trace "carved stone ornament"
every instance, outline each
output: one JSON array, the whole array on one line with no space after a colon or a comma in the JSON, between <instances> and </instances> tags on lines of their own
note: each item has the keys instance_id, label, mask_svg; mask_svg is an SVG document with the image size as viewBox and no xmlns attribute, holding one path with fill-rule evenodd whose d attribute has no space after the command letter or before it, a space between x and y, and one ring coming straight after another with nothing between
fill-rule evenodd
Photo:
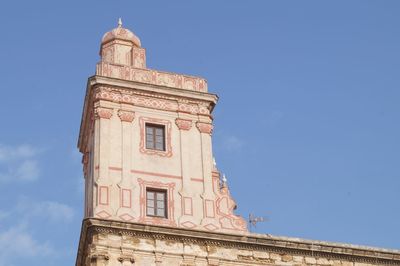
<instances>
[{"instance_id":1,"label":"carved stone ornament","mask_svg":"<svg viewBox=\"0 0 400 266\"><path fill-rule=\"evenodd\" d=\"M118 112L118 116L119 116L121 121L126 122L132 122L134 120L135 114L134 112L128 111L119 110Z\"/></svg>"},{"instance_id":2,"label":"carved stone ornament","mask_svg":"<svg viewBox=\"0 0 400 266\"><path fill-rule=\"evenodd\" d=\"M100 118L106 119L110 119L111 118L113 114L113 110L108 108L98 107L96 109L95 107L94 117L96 120Z\"/></svg>"},{"instance_id":3,"label":"carved stone ornament","mask_svg":"<svg viewBox=\"0 0 400 266\"><path fill-rule=\"evenodd\" d=\"M211 136L213 129L213 125L209 123L199 122L197 122L196 125L199 131L202 133L210 134Z\"/></svg>"},{"instance_id":4,"label":"carved stone ornament","mask_svg":"<svg viewBox=\"0 0 400 266\"><path fill-rule=\"evenodd\" d=\"M192 121L190 120L177 118L175 121L176 124L180 130L190 130L192 126Z\"/></svg>"}]
</instances>

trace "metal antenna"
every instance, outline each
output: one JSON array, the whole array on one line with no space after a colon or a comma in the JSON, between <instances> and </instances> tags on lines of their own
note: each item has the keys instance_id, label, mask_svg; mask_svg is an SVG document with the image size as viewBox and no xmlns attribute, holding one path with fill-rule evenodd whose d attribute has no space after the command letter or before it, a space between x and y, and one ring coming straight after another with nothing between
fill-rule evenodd
<instances>
[{"instance_id":1,"label":"metal antenna","mask_svg":"<svg viewBox=\"0 0 400 266\"><path fill-rule=\"evenodd\" d=\"M257 223L262 222L264 222L268 220L267 218L261 217L257 217L252 214L249 214L249 222L248 220L250 227L251 230L251 227L256 228Z\"/></svg>"}]
</instances>

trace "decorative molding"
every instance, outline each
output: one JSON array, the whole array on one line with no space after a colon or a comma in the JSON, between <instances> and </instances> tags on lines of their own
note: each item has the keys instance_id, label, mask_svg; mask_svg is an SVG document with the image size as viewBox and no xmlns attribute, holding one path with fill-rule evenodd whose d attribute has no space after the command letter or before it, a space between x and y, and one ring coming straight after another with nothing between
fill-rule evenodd
<instances>
[{"instance_id":1,"label":"decorative molding","mask_svg":"<svg viewBox=\"0 0 400 266\"><path fill-rule=\"evenodd\" d=\"M99 195L99 205L109 205L109 187L105 186L100 186L98 191Z\"/></svg>"},{"instance_id":2,"label":"decorative molding","mask_svg":"<svg viewBox=\"0 0 400 266\"><path fill-rule=\"evenodd\" d=\"M177 118L175 121L176 124L180 130L190 130L192 126L192 120Z\"/></svg>"},{"instance_id":3,"label":"decorative molding","mask_svg":"<svg viewBox=\"0 0 400 266\"><path fill-rule=\"evenodd\" d=\"M132 169L131 172L132 173L147 175L152 176L158 177L162 177L176 179L182 180L182 176L171 175L167 174L159 173L150 172L137 170Z\"/></svg>"},{"instance_id":4,"label":"decorative molding","mask_svg":"<svg viewBox=\"0 0 400 266\"><path fill-rule=\"evenodd\" d=\"M140 197L139 201L140 209L140 216L137 222L158 225L164 225L176 227L177 225L175 221L174 215L174 208L175 210L174 201L174 189L176 184L174 182L168 183L164 183L157 181L148 181L138 178L137 180L139 184L140 188ZM147 187L159 189L167 189L167 218L152 217L146 216L146 189Z\"/></svg>"},{"instance_id":5,"label":"decorative molding","mask_svg":"<svg viewBox=\"0 0 400 266\"><path fill-rule=\"evenodd\" d=\"M96 120L101 118L105 119L109 119L111 118L113 114L113 110L109 108L100 107L96 107L94 111L94 119L96 119Z\"/></svg>"},{"instance_id":6,"label":"decorative molding","mask_svg":"<svg viewBox=\"0 0 400 266\"><path fill-rule=\"evenodd\" d=\"M240 216L234 214L234 210L237 205L231 197L228 189L221 189L221 196L217 198L216 203L216 212L219 218L219 222L222 228L228 230L235 230L245 232L247 232L247 224L245 220Z\"/></svg>"},{"instance_id":7,"label":"decorative molding","mask_svg":"<svg viewBox=\"0 0 400 266\"><path fill-rule=\"evenodd\" d=\"M104 86L97 86L94 91L93 99L96 101L101 100L110 101L120 103L131 104L137 106L167 111L186 113L211 117L209 107L210 103L199 100L193 100L182 103L178 97L164 96L156 93L148 92L143 92L120 88Z\"/></svg>"},{"instance_id":8,"label":"decorative molding","mask_svg":"<svg viewBox=\"0 0 400 266\"><path fill-rule=\"evenodd\" d=\"M183 197L182 200L182 207L183 215L186 215L193 216L193 201L192 197Z\"/></svg>"},{"instance_id":9,"label":"decorative molding","mask_svg":"<svg viewBox=\"0 0 400 266\"><path fill-rule=\"evenodd\" d=\"M127 208L131 208L132 206L132 190L130 189L124 189L124 188L120 190L121 195L120 206L121 207Z\"/></svg>"},{"instance_id":10,"label":"decorative molding","mask_svg":"<svg viewBox=\"0 0 400 266\"><path fill-rule=\"evenodd\" d=\"M207 81L201 78L176 74L168 72L163 72L154 70L137 68L130 66L113 64L104 61L100 61L96 66L96 75L127 80L150 84L176 88L193 91L203 92L207 92Z\"/></svg>"},{"instance_id":11,"label":"decorative molding","mask_svg":"<svg viewBox=\"0 0 400 266\"><path fill-rule=\"evenodd\" d=\"M213 125L210 123L201 122L197 122L196 125L198 129L201 133L210 134L211 136L213 129Z\"/></svg>"},{"instance_id":12,"label":"decorative molding","mask_svg":"<svg viewBox=\"0 0 400 266\"><path fill-rule=\"evenodd\" d=\"M220 247L232 249L252 251L258 251L279 254L284 254L316 258L325 258L331 260L341 260L345 262L350 262L369 263L373 265L400 265L400 251L394 250L366 247L354 245L319 241L313 241L295 238L279 237L267 235L253 234L231 234L215 232L210 232L181 228L167 228L154 225L148 225L115 221L107 221L91 218L84 220L80 240L76 266L84 266L84 256L89 244L96 235L101 234L108 234L116 236L128 236L132 237L152 240L157 239L162 239L166 241L174 241L178 243L193 243L201 246L215 248Z\"/></svg>"},{"instance_id":13,"label":"decorative molding","mask_svg":"<svg viewBox=\"0 0 400 266\"><path fill-rule=\"evenodd\" d=\"M172 153L171 134L171 122L167 120L151 118L147 117L141 117L139 118L140 130L140 142L139 149L141 153L151 155L157 155L163 157L170 157L174 154ZM145 144L146 143L145 138L145 129L146 131L145 125L147 122L155 124L164 125L165 127L165 151L156 150L150 149L146 149Z\"/></svg>"},{"instance_id":14,"label":"decorative molding","mask_svg":"<svg viewBox=\"0 0 400 266\"><path fill-rule=\"evenodd\" d=\"M118 113L118 115L121 121L126 122L132 122L134 120L135 114L134 112L130 111L119 110Z\"/></svg>"}]
</instances>

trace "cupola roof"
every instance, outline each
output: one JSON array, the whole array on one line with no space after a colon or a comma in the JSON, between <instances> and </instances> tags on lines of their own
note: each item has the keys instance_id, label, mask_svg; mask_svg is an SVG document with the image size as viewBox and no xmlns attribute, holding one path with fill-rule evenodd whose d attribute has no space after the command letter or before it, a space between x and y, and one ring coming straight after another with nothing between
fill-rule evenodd
<instances>
[{"instance_id":1,"label":"cupola roof","mask_svg":"<svg viewBox=\"0 0 400 266\"><path fill-rule=\"evenodd\" d=\"M104 35L102 39L102 44L104 44L116 39L131 42L137 47L141 47L141 43L140 40L134 33L127 29L122 27L122 24L121 17L118 22L118 26L112 30L104 34Z\"/></svg>"}]
</instances>

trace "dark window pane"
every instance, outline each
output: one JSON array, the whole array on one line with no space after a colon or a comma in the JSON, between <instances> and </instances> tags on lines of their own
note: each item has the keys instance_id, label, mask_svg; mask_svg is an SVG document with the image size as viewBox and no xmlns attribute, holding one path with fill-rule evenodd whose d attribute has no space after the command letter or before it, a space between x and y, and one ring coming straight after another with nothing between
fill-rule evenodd
<instances>
[{"instance_id":1,"label":"dark window pane","mask_svg":"<svg viewBox=\"0 0 400 266\"><path fill-rule=\"evenodd\" d=\"M163 133L164 129L165 128L155 128L155 130L156 134L154 135L159 136L163 136L164 134L163 135L164 131Z\"/></svg>"},{"instance_id":2,"label":"dark window pane","mask_svg":"<svg viewBox=\"0 0 400 266\"><path fill-rule=\"evenodd\" d=\"M164 201L165 197L165 193L164 192L160 192L158 193L157 194L156 199L159 200L160 200Z\"/></svg>"},{"instance_id":3,"label":"dark window pane","mask_svg":"<svg viewBox=\"0 0 400 266\"><path fill-rule=\"evenodd\" d=\"M164 208L164 201L157 201L157 207L160 208Z\"/></svg>"},{"instance_id":4,"label":"dark window pane","mask_svg":"<svg viewBox=\"0 0 400 266\"><path fill-rule=\"evenodd\" d=\"M147 191L147 199L154 199L154 192Z\"/></svg>"},{"instance_id":5,"label":"dark window pane","mask_svg":"<svg viewBox=\"0 0 400 266\"><path fill-rule=\"evenodd\" d=\"M160 125L146 124L146 148L148 149L152 149L164 151L165 149L165 126Z\"/></svg>"},{"instance_id":6,"label":"dark window pane","mask_svg":"<svg viewBox=\"0 0 400 266\"><path fill-rule=\"evenodd\" d=\"M147 190L146 193L146 214L149 216L154 216L167 218L166 210L167 206L166 199L166 191L157 191Z\"/></svg>"},{"instance_id":7,"label":"dark window pane","mask_svg":"<svg viewBox=\"0 0 400 266\"><path fill-rule=\"evenodd\" d=\"M147 215L152 216L154 216L155 215L154 210L154 208L152 208L148 207L147 210Z\"/></svg>"},{"instance_id":8,"label":"dark window pane","mask_svg":"<svg viewBox=\"0 0 400 266\"><path fill-rule=\"evenodd\" d=\"M165 217L165 210L160 208L158 208L157 211L157 216L164 217Z\"/></svg>"},{"instance_id":9,"label":"dark window pane","mask_svg":"<svg viewBox=\"0 0 400 266\"><path fill-rule=\"evenodd\" d=\"M155 148L157 150L162 150L160 151L164 150L164 148L162 144L163 143L156 143Z\"/></svg>"},{"instance_id":10,"label":"dark window pane","mask_svg":"<svg viewBox=\"0 0 400 266\"><path fill-rule=\"evenodd\" d=\"M153 209L154 205L154 201L153 200L149 200L148 198L147 202L147 206L150 207L152 207Z\"/></svg>"}]
</instances>

